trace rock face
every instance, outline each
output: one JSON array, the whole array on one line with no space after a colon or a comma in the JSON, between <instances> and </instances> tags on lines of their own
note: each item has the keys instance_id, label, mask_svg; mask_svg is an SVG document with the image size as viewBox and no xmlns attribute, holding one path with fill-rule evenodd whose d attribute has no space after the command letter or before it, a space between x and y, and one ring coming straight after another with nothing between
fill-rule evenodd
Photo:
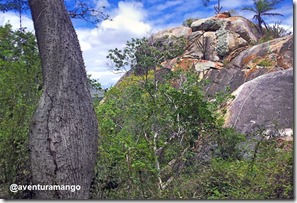
<instances>
[{"instance_id":1,"label":"rock face","mask_svg":"<svg viewBox=\"0 0 297 203\"><path fill-rule=\"evenodd\" d=\"M240 85L255 78L264 74L281 70L287 69L293 67L293 36L289 35L281 38L276 39L257 45L251 47L239 53L237 57L236 57L227 64L225 68L208 70L203 72L204 78L212 82L205 89L208 94L212 95L216 92L221 91L225 91L227 87L232 91L236 90Z\"/></svg>"},{"instance_id":2,"label":"rock face","mask_svg":"<svg viewBox=\"0 0 297 203\"><path fill-rule=\"evenodd\" d=\"M260 34L256 26L250 21L245 18L239 16L235 16L233 17L223 18L213 17L202 19L195 21L191 24L192 31L194 32L203 30L207 32L209 31L226 30L239 34L241 38L242 38L248 42L257 42L260 37Z\"/></svg>"},{"instance_id":3,"label":"rock face","mask_svg":"<svg viewBox=\"0 0 297 203\"><path fill-rule=\"evenodd\" d=\"M203 72L204 70L215 69L222 69L223 65L222 63L218 62L211 61L207 60L194 59L190 58L175 58L167 62L163 63L163 66L174 71L178 69L188 70L192 68L193 68L198 72Z\"/></svg>"},{"instance_id":4,"label":"rock face","mask_svg":"<svg viewBox=\"0 0 297 203\"><path fill-rule=\"evenodd\" d=\"M211 82L205 88L206 93L213 96L216 92L230 90L231 92L235 90L244 83L264 74L294 67L293 66L293 36L291 35L276 39L267 42L252 46L261 37L255 25L247 19L238 16L232 17L225 15L222 17L216 16L198 20L193 22L190 28L182 26L175 28L167 29L154 35L153 38L158 39L167 36L184 37L187 41L187 46L183 55L170 61L164 62L163 66L174 71L177 68L187 69L194 68L200 74L200 78L206 79Z\"/></svg>"},{"instance_id":5,"label":"rock face","mask_svg":"<svg viewBox=\"0 0 297 203\"><path fill-rule=\"evenodd\" d=\"M254 68L259 68L259 66L265 67L266 66L276 66L281 67L285 69L293 67L293 36L289 35L284 37L275 39L258 45L253 46L243 51L235 58L228 65L228 67L239 67L246 70Z\"/></svg>"},{"instance_id":6,"label":"rock face","mask_svg":"<svg viewBox=\"0 0 297 203\"><path fill-rule=\"evenodd\" d=\"M192 29L188 27L182 26L179 27L166 29L157 33L153 35L153 38L158 39L166 36L171 37L173 36L178 37L184 37L186 38L192 34Z\"/></svg>"},{"instance_id":7,"label":"rock face","mask_svg":"<svg viewBox=\"0 0 297 203\"><path fill-rule=\"evenodd\" d=\"M183 37L188 41L188 45L184 54L183 57L190 58L206 60L217 61L221 61L232 52L233 52L252 43L256 43L260 37L260 35L253 23L246 19L242 17L230 17L224 14L224 17L218 16L197 20L192 23L191 28L183 26L168 29L159 32L153 35L153 39L158 39L168 35L169 38L173 36L178 37Z\"/></svg>"},{"instance_id":8,"label":"rock face","mask_svg":"<svg viewBox=\"0 0 297 203\"><path fill-rule=\"evenodd\" d=\"M225 118L225 125L229 127L233 127L242 133L251 133L260 129L272 130L278 129L293 128L294 109L293 96L294 92L293 91L294 83L293 68L266 74L243 84L232 94L235 95L235 99L229 104Z\"/></svg>"}]
</instances>

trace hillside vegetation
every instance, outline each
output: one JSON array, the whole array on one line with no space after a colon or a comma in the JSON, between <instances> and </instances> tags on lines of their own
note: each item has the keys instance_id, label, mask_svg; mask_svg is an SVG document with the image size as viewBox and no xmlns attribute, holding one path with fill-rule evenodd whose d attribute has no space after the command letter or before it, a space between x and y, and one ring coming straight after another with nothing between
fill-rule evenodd
<instances>
[{"instance_id":1,"label":"hillside vegetation","mask_svg":"<svg viewBox=\"0 0 297 203\"><path fill-rule=\"evenodd\" d=\"M242 89L249 92L250 97L254 91L248 88L262 76L277 77L286 71L287 78L275 80L282 84L271 90L277 105L279 92L285 92L286 100L281 100L282 107L292 111L293 71L292 35L261 35L253 23L239 16L233 17L228 16L223 18L194 19L185 26L165 30L147 39L131 39L123 50L117 49L110 50L108 57L113 63L116 70L131 68L118 83L107 91L100 102L94 97L94 105L99 125L99 141L95 172L91 187L91 199L238 199L294 199L293 166L293 134L283 134L279 131L293 128L291 113L280 114L274 118L267 118L268 114L257 120L245 115L248 122L238 126L229 124L225 121L233 116L233 109L241 111L255 101L244 98L245 107L235 108ZM30 124L40 96L42 92L41 65L34 36L26 31L13 31L10 24L0 28L0 197L8 199L32 199L32 194L29 190L15 193L9 192L9 185L13 183L25 185L32 184L32 180L29 163L28 138ZM102 89L97 80L89 79L90 87L97 90ZM267 102L263 91L263 106ZM251 125L253 120L258 125ZM244 109L249 112L253 109Z\"/></svg>"}]
</instances>

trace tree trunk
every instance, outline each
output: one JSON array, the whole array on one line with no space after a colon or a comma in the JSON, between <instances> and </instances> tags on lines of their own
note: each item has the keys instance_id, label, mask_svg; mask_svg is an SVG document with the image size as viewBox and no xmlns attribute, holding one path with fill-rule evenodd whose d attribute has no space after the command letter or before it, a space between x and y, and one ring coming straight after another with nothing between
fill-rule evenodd
<instances>
[{"instance_id":1,"label":"tree trunk","mask_svg":"<svg viewBox=\"0 0 297 203\"><path fill-rule=\"evenodd\" d=\"M87 78L81 51L77 36L67 12L63 0L29 0L30 7L34 24L40 54L42 62L43 76L43 93L33 119L30 129L29 142L31 167L33 183L41 185L79 185L81 189L74 192L67 190L55 190L35 191L36 198L41 199L85 199L89 198L89 193L90 185L96 160L98 131L97 126L97 119L93 108L90 94L87 85Z\"/></svg>"},{"instance_id":2,"label":"tree trunk","mask_svg":"<svg viewBox=\"0 0 297 203\"><path fill-rule=\"evenodd\" d=\"M258 22L258 25L260 34L263 35L262 24L262 19L259 13L257 18Z\"/></svg>"}]
</instances>

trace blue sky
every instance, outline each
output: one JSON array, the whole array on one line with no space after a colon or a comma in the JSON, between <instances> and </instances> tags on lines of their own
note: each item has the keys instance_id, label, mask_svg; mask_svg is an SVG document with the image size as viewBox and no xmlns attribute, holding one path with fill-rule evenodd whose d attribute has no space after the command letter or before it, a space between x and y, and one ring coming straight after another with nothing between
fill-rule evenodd
<instances>
[{"instance_id":1,"label":"blue sky","mask_svg":"<svg viewBox=\"0 0 297 203\"><path fill-rule=\"evenodd\" d=\"M109 49L120 48L124 46L127 40L134 38L140 38L144 36L148 36L154 33L167 28L180 26L185 19L190 18L206 18L214 15L214 7L218 0L210 0L209 7L204 7L201 0L151 0L131 1L121 0L123 1L109 0L88 0L98 7L105 6L105 12L110 15L112 21L108 20L103 21L97 24L97 27L80 20L74 20L73 22L76 29L83 53L87 72L100 81L104 87L108 87L116 83L123 73L116 73L112 72L109 62L106 58ZM283 0L274 12L283 14L285 17L271 17L265 18L267 23L281 22L285 28L293 30L293 0ZM249 12L244 12L240 10L243 6L253 5L253 0L221 0L222 11L234 10L238 14L252 20L253 14ZM9 21L13 25L16 30L19 26L19 18L15 12L10 12L6 13L0 13L0 25L3 25ZM27 27L27 30L34 31L30 15L23 15L23 27ZM73 0L64 0L68 4L72 4Z\"/></svg>"}]
</instances>

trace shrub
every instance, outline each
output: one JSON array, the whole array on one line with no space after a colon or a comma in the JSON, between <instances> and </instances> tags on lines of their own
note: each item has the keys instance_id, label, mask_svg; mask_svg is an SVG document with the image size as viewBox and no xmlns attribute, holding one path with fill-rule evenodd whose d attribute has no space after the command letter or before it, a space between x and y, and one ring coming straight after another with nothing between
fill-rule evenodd
<instances>
[{"instance_id":1,"label":"shrub","mask_svg":"<svg viewBox=\"0 0 297 203\"><path fill-rule=\"evenodd\" d=\"M273 65L273 62L271 60L267 59L265 59L261 60L258 64L259 66L268 67Z\"/></svg>"},{"instance_id":2,"label":"shrub","mask_svg":"<svg viewBox=\"0 0 297 203\"><path fill-rule=\"evenodd\" d=\"M189 18L185 20L182 25L187 27L191 27L191 24L195 21L200 19L198 18Z\"/></svg>"},{"instance_id":3,"label":"shrub","mask_svg":"<svg viewBox=\"0 0 297 203\"><path fill-rule=\"evenodd\" d=\"M30 184L30 173L28 145L28 137L30 121L38 102L41 91L41 65L34 35L31 33L23 31L13 31L11 25L6 25L0 28L0 115L0 191L0 196L7 198L29 198L31 194L25 191L16 193L9 192L9 185L13 183L18 184Z\"/></svg>"},{"instance_id":4,"label":"shrub","mask_svg":"<svg viewBox=\"0 0 297 203\"><path fill-rule=\"evenodd\" d=\"M276 23L272 25L270 25L267 27L269 28L264 30L264 34L260 39L258 43L263 43L268 41L271 40L282 37L289 35L293 34L292 33L290 30L286 29L280 25L282 24L280 23Z\"/></svg>"}]
</instances>

